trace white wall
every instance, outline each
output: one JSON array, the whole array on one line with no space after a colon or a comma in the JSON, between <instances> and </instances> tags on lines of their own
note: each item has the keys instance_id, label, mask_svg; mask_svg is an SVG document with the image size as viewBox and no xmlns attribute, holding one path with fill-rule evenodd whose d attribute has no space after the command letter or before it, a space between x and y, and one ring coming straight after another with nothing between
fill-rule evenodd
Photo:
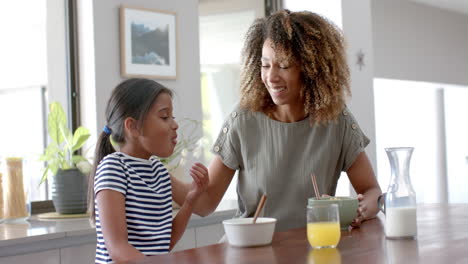
<instances>
[{"instance_id":1,"label":"white wall","mask_svg":"<svg viewBox=\"0 0 468 264\"><path fill-rule=\"evenodd\" d=\"M263 0L238 0L234 1L230 0L199 0L199 11L201 16L221 14L226 13L230 13L249 10L255 10L255 17L263 17L265 13L264 10L265 9Z\"/></svg>"},{"instance_id":2,"label":"white wall","mask_svg":"<svg viewBox=\"0 0 468 264\"><path fill-rule=\"evenodd\" d=\"M97 114L96 132L98 135L105 124L105 107L113 88L124 79L120 73L120 43L119 10L120 5L134 7L164 10L175 12L177 16L177 38L178 42L177 57L178 71L176 80L156 80L175 91L174 105L176 117L180 119L185 117L197 120L202 120L200 88L199 43L198 18L198 0L192 0L155 1L149 0L116 0L114 1L92 1L93 15L94 45L95 87L86 87L94 92L95 96L96 112L87 114ZM87 127L93 127L93 123Z\"/></svg>"},{"instance_id":3,"label":"white wall","mask_svg":"<svg viewBox=\"0 0 468 264\"><path fill-rule=\"evenodd\" d=\"M457 13L403 0L380 0L371 2L372 10L372 33L374 45L375 76L381 78L408 80L468 85L468 15Z\"/></svg>"},{"instance_id":4,"label":"white wall","mask_svg":"<svg viewBox=\"0 0 468 264\"><path fill-rule=\"evenodd\" d=\"M293 0L283 0L283 8L287 9L294 12L298 11L307 10L321 15L332 21L334 23L340 28L343 29L342 12L342 0L325 0L315 1Z\"/></svg>"},{"instance_id":5,"label":"white wall","mask_svg":"<svg viewBox=\"0 0 468 264\"><path fill-rule=\"evenodd\" d=\"M361 128L364 132L372 141L365 150L372 164L374 169L376 169L375 120L373 86L374 69L372 33L371 22L371 0L362 0L360 1L342 1L343 30L348 45L347 49L348 53L348 62L351 73L351 87L352 97L348 105L355 116ZM359 52L364 53L364 66L360 67L357 63L357 57Z\"/></svg>"}]
</instances>

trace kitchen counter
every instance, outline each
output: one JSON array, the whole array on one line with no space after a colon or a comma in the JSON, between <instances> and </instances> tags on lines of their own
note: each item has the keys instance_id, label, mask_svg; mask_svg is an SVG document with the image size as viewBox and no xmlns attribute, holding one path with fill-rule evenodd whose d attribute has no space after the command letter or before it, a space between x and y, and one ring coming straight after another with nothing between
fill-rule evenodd
<instances>
[{"instance_id":1,"label":"kitchen counter","mask_svg":"<svg viewBox=\"0 0 468 264\"><path fill-rule=\"evenodd\" d=\"M88 218L72 219L60 219L48 220L38 219L37 216L32 216L28 221L24 221L11 223L4 223L0 224L0 257L19 255L43 251L60 248L76 246L86 244L95 243L96 239L95 229L91 222ZM220 223L226 219L232 218L237 208L237 201L231 200L221 202L217 209L210 215L203 218L193 214L186 229L211 225ZM174 209L173 214L177 214L177 209Z\"/></svg>"}]
</instances>

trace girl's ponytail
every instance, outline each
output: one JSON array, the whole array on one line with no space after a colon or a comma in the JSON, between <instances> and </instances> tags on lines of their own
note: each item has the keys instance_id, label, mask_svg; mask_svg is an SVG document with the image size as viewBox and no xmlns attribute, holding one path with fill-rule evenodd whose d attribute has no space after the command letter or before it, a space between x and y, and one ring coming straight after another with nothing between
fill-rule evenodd
<instances>
[{"instance_id":1,"label":"girl's ponytail","mask_svg":"<svg viewBox=\"0 0 468 264\"><path fill-rule=\"evenodd\" d=\"M88 212L93 223L95 222L95 212L94 207L95 209L94 185L94 181L96 173L97 168L101 160L106 156L116 151L115 150L111 142L111 135L109 128L106 126L104 130L100 135L97 142L95 151L93 167L92 171L89 175L88 186ZM107 132L106 130L107 127Z\"/></svg>"}]
</instances>

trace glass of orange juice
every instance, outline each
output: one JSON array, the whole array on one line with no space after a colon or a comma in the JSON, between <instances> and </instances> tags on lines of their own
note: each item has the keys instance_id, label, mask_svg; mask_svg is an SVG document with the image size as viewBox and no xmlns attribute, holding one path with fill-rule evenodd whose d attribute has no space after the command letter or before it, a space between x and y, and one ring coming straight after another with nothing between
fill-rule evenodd
<instances>
[{"instance_id":1,"label":"glass of orange juice","mask_svg":"<svg viewBox=\"0 0 468 264\"><path fill-rule=\"evenodd\" d=\"M311 245L314 249L329 248L335 248L339 242L341 234L340 232L340 228L339 209L337 204L325 204L323 205L309 205L307 208L307 234L308 240Z\"/></svg>"}]
</instances>

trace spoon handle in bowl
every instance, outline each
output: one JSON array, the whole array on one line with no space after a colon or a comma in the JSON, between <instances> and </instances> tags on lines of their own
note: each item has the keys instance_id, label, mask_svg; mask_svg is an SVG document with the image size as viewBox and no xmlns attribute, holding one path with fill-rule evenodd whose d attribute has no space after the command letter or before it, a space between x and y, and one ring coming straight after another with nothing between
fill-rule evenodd
<instances>
[{"instance_id":1,"label":"spoon handle in bowl","mask_svg":"<svg viewBox=\"0 0 468 264\"><path fill-rule=\"evenodd\" d=\"M256 211L254 215L253 223L255 224L258 216L264 205L267 198L268 197L264 194L263 194L257 207Z\"/></svg>"}]
</instances>

